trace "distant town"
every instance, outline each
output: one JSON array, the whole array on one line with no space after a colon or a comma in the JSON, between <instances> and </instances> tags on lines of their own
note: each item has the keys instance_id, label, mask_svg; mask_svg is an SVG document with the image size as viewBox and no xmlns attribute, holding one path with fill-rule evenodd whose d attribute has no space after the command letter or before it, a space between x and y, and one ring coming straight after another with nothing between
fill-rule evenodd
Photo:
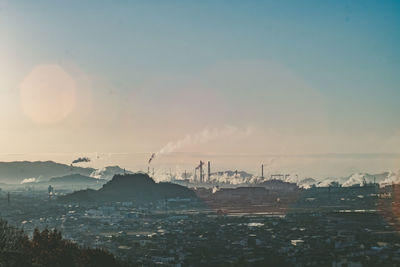
<instances>
[{"instance_id":1,"label":"distant town","mask_svg":"<svg viewBox=\"0 0 400 267\"><path fill-rule=\"evenodd\" d=\"M104 176L95 178L77 173L45 178L48 180L27 182L20 184L2 184L0 194L0 217L14 226L22 228L28 235L32 235L35 229L58 229L65 238L85 247L106 249L122 261L135 265L150 266L154 265L177 266L218 265L241 266L245 265L280 266L368 266L372 265L393 266L400 264L400 185L395 183L380 185L377 181L383 177L364 177L361 183L343 187L339 182L333 182L326 186L311 185L306 188L284 180L285 176L272 176L256 184L243 183L238 185L213 182L210 178L211 172L204 174L200 166L196 179L172 179L168 182L154 182L151 173L135 173L115 168ZM237 176L246 174L234 171L230 175ZM54 163L45 163L54 167ZM23 173L29 170L26 166Z\"/></svg>"}]
</instances>

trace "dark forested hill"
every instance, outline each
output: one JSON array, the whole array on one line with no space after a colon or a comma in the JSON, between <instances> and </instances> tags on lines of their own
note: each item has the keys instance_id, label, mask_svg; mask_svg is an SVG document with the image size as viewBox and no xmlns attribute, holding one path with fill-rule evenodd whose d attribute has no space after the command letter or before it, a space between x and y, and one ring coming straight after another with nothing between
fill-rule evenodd
<instances>
[{"instance_id":1,"label":"dark forested hill","mask_svg":"<svg viewBox=\"0 0 400 267\"><path fill-rule=\"evenodd\" d=\"M124 201L147 202L159 200L167 198L197 198L194 192L186 187L170 183L157 183L146 174L138 173L136 174L122 175L115 175L112 180L105 184L104 184L102 188L96 191L94 190L81 190L59 198L59 200L64 202L73 201L83 202L88 201L95 201L99 202L108 201Z\"/></svg>"}]
</instances>

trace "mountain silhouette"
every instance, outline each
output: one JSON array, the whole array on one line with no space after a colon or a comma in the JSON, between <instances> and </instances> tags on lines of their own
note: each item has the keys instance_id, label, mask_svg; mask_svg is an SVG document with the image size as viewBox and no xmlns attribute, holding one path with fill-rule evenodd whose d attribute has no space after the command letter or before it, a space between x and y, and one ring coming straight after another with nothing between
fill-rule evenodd
<instances>
[{"instance_id":1,"label":"mountain silhouette","mask_svg":"<svg viewBox=\"0 0 400 267\"><path fill-rule=\"evenodd\" d=\"M160 200L167 198L197 198L194 192L186 187L175 184L165 182L157 183L146 174L140 173L135 174L121 175L115 175L112 180L103 185L103 187L98 190L92 190L90 189L77 191L73 193L60 197L58 201L65 202L106 202L129 201L144 203Z\"/></svg>"},{"instance_id":2,"label":"mountain silhouette","mask_svg":"<svg viewBox=\"0 0 400 267\"><path fill-rule=\"evenodd\" d=\"M74 174L78 174L86 176L90 176L90 175L95 169L91 168L87 168L72 166L51 161L37 161L33 162L27 161L15 161L13 162L0 162L0 182L8 183L13 184L18 184L25 179L34 177L37 180L47 180L53 177L57 177Z\"/></svg>"}]
</instances>

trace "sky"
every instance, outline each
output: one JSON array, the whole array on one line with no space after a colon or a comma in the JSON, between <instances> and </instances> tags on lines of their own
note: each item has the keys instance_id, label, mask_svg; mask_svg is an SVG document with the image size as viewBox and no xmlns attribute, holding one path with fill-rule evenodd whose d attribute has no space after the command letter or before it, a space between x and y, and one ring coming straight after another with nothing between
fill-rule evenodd
<instances>
[{"instance_id":1,"label":"sky","mask_svg":"<svg viewBox=\"0 0 400 267\"><path fill-rule=\"evenodd\" d=\"M147 160L153 152L158 154L152 163L154 168L180 170L194 168L200 160L211 160L216 169L242 169L256 173L263 162L270 172L289 172L307 176L340 176L362 171L375 172L400 169L400 49L400 3L396 1L10 1L0 0L0 160L53 160L69 164L76 156L89 156L93 162L83 164L96 167L116 164L134 170L147 169Z\"/></svg>"}]
</instances>

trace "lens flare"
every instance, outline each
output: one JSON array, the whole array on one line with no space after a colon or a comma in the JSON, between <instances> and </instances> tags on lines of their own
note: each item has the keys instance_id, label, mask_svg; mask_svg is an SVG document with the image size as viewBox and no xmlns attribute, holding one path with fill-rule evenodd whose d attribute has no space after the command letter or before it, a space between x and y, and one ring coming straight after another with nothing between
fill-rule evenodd
<instances>
[{"instance_id":1,"label":"lens flare","mask_svg":"<svg viewBox=\"0 0 400 267\"><path fill-rule=\"evenodd\" d=\"M75 95L76 85L74 80L64 69L57 65L52 65L38 65L24 78L20 85L20 102L23 112L34 122L40 124L49 124L58 122L62 120L73 110L75 103Z\"/></svg>"}]
</instances>

